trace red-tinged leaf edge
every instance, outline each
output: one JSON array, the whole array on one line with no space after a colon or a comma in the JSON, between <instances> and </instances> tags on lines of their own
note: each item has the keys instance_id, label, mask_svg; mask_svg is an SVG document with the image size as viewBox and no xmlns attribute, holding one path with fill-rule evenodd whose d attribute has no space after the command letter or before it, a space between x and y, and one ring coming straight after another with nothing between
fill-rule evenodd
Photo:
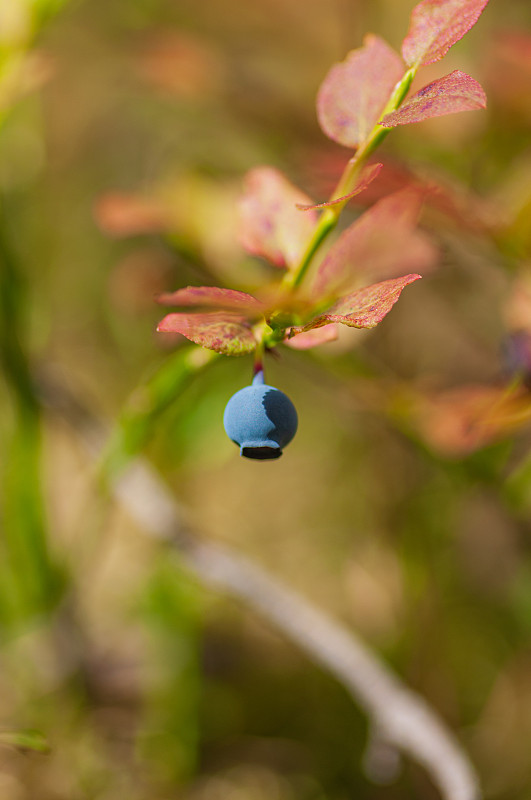
<instances>
[{"instance_id":1,"label":"red-tinged leaf edge","mask_svg":"<svg viewBox=\"0 0 531 800\"><path fill-rule=\"evenodd\" d=\"M165 293L158 295L155 299L157 303L167 306L184 307L191 307L220 308L245 312L250 312L255 316L263 311L264 305L257 299L251 295L241 291L217 287L203 286L188 286L171 293Z\"/></svg>"},{"instance_id":2,"label":"red-tinged leaf edge","mask_svg":"<svg viewBox=\"0 0 531 800\"><path fill-rule=\"evenodd\" d=\"M437 394L419 395L414 401L412 407L415 423L430 446L448 457L459 457L477 450L500 438L510 436L518 429L529 425L531 418L531 411L528 392L521 385L516 387L470 384Z\"/></svg>"},{"instance_id":3,"label":"red-tinged leaf edge","mask_svg":"<svg viewBox=\"0 0 531 800\"><path fill-rule=\"evenodd\" d=\"M353 191L346 195L332 200L312 205L296 204L297 208L304 211L313 210L330 207L349 200L359 194L367 188L378 175L383 167L383 163L376 163L367 166L360 175L357 183Z\"/></svg>"},{"instance_id":4,"label":"red-tinged leaf edge","mask_svg":"<svg viewBox=\"0 0 531 800\"><path fill-rule=\"evenodd\" d=\"M167 210L162 203L155 198L117 192L108 192L100 197L97 201L94 210L95 219L98 225L105 234L119 238L132 235L163 232L168 230L170 226L170 218Z\"/></svg>"},{"instance_id":5,"label":"red-tinged leaf edge","mask_svg":"<svg viewBox=\"0 0 531 800\"><path fill-rule=\"evenodd\" d=\"M430 118L465 111L482 109L486 108L487 99L484 91L480 84L464 72L456 70L451 73L427 85L420 90L397 110L385 116L380 122L381 126L389 128L423 121Z\"/></svg>"},{"instance_id":6,"label":"red-tinged leaf edge","mask_svg":"<svg viewBox=\"0 0 531 800\"><path fill-rule=\"evenodd\" d=\"M402 45L402 55L408 66L416 65L421 66L430 64L442 59L449 49L463 37L476 23L487 4L489 0L423 0L413 9L410 19L409 29Z\"/></svg>"},{"instance_id":7,"label":"red-tinged leaf edge","mask_svg":"<svg viewBox=\"0 0 531 800\"><path fill-rule=\"evenodd\" d=\"M256 347L256 341L251 327L246 318L235 314L215 313L200 313L194 314L172 313L163 318L157 327L157 331L164 333L180 334L197 344L225 355L234 356L244 355L252 352Z\"/></svg>"},{"instance_id":8,"label":"red-tinged leaf edge","mask_svg":"<svg viewBox=\"0 0 531 800\"><path fill-rule=\"evenodd\" d=\"M399 298L404 288L423 276L416 274L410 274L398 278L394 278L359 289L337 300L327 311L312 320L304 326L292 328L290 332L290 337L332 323L338 323L357 328L373 328L387 315Z\"/></svg>"},{"instance_id":9,"label":"red-tinged leaf edge","mask_svg":"<svg viewBox=\"0 0 531 800\"><path fill-rule=\"evenodd\" d=\"M303 332L299 329L293 328L288 334L288 338L283 342L290 347L297 350L305 350L313 348L317 346L337 340L338 336L337 324L331 324L326 325ZM292 335L291 331L296 331Z\"/></svg>"}]
</instances>

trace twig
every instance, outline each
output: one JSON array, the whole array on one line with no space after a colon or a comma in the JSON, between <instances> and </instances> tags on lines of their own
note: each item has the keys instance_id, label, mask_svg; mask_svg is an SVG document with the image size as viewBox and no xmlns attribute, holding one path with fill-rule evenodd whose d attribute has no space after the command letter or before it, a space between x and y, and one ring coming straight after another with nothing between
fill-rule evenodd
<instances>
[{"instance_id":1,"label":"twig","mask_svg":"<svg viewBox=\"0 0 531 800\"><path fill-rule=\"evenodd\" d=\"M422 698L407 688L353 632L331 618L258 565L229 547L200 539L189 531L173 498L160 479L144 460L136 459L112 488L114 495L146 533L176 548L180 560L206 585L226 592L257 612L341 682L369 716L378 740L389 748L395 748L423 765L445 800L481 800L478 778L463 750L433 711ZM45 405L67 420L80 436L92 456L98 456L107 438L105 427L79 404L62 384L48 377L41 383Z\"/></svg>"}]
</instances>

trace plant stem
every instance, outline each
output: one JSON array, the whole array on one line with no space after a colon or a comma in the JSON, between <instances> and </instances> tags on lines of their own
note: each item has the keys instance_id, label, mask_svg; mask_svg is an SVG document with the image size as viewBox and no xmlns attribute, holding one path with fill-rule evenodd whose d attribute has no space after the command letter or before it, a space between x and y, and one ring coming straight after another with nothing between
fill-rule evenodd
<instances>
[{"instance_id":1,"label":"plant stem","mask_svg":"<svg viewBox=\"0 0 531 800\"><path fill-rule=\"evenodd\" d=\"M263 361L265 346L264 338L262 338L256 348L254 355L253 374L254 378L258 373L263 372Z\"/></svg>"},{"instance_id":2,"label":"plant stem","mask_svg":"<svg viewBox=\"0 0 531 800\"><path fill-rule=\"evenodd\" d=\"M285 288L295 289L300 286L310 266L315 255L324 241L337 224L342 211L349 199L346 199L325 210L321 216L307 247L297 268L286 274L282 283ZM366 140L361 145L354 156L349 160L337 185L331 196L330 201L343 197L353 190L360 171L368 158L386 137L390 130L377 123ZM387 104L382 113L382 118L398 108L406 96L418 68L416 65L406 71L403 77L397 84Z\"/></svg>"}]
</instances>

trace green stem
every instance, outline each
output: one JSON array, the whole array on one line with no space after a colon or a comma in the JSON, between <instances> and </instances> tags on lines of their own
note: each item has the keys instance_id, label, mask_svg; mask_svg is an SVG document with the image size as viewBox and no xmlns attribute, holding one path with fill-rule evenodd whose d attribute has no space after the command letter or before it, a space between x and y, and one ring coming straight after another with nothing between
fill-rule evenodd
<instances>
[{"instance_id":1,"label":"green stem","mask_svg":"<svg viewBox=\"0 0 531 800\"><path fill-rule=\"evenodd\" d=\"M263 336L256 348L254 355L253 376L254 376L263 370L264 366L263 364L265 348L265 339Z\"/></svg>"},{"instance_id":2,"label":"green stem","mask_svg":"<svg viewBox=\"0 0 531 800\"><path fill-rule=\"evenodd\" d=\"M336 226L342 211L349 199L347 199L328 208L324 211L319 220L312 236L297 268L286 274L282 283L285 288L294 289L300 286L317 252L327 237ZM361 169L369 157L382 142L391 130L377 123L368 137L358 150L352 159L347 163L339 182L331 196L330 202L349 194L354 188ZM387 104L382 113L382 118L398 108L406 97L418 67L414 66L407 70L402 78L397 84Z\"/></svg>"},{"instance_id":3,"label":"green stem","mask_svg":"<svg viewBox=\"0 0 531 800\"><path fill-rule=\"evenodd\" d=\"M292 272L286 273L283 283L284 287L295 289L301 284L304 277L320 247L331 231L336 227L338 220L338 216L335 212L334 208L327 208L322 214L300 262L298 268ZM332 200L337 196L337 190L333 193Z\"/></svg>"}]
</instances>

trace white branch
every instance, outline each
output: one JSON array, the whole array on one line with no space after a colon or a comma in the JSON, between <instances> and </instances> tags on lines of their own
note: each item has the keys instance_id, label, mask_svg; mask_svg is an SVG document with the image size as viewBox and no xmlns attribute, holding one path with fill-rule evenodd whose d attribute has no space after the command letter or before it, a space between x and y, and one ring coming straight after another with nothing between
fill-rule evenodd
<instances>
[{"instance_id":1,"label":"white branch","mask_svg":"<svg viewBox=\"0 0 531 800\"><path fill-rule=\"evenodd\" d=\"M352 631L331 618L255 563L227 546L205 541L185 531L180 511L169 491L145 461L137 458L112 488L116 496L134 520L150 535L176 547L181 561L205 584L239 599L271 623L283 634L339 680L368 715L379 738L424 766L444 800L480 800L481 794L477 777L463 750L435 713L422 698L404 686L392 672ZM106 439L105 427L78 405L61 384L47 382L43 383L45 401L52 409L61 413L79 433L91 455L96 456Z\"/></svg>"}]
</instances>

